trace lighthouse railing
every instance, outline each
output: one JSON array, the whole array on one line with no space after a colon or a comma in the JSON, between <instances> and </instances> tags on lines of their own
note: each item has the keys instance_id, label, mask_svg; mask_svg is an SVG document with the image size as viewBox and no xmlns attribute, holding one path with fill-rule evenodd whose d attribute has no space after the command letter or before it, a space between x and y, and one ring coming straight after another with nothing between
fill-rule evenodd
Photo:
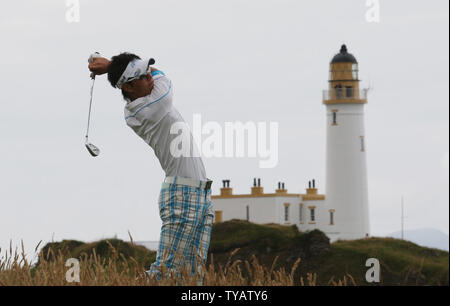
<instances>
[{"instance_id":1,"label":"lighthouse railing","mask_svg":"<svg viewBox=\"0 0 450 306\"><path fill-rule=\"evenodd\" d=\"M323 93L323 99L326 100L366 100L368 95L368 89L364 89L344 88L336 88L334 89L328 90L324 90Z\"/></svg>"}]
</instances>

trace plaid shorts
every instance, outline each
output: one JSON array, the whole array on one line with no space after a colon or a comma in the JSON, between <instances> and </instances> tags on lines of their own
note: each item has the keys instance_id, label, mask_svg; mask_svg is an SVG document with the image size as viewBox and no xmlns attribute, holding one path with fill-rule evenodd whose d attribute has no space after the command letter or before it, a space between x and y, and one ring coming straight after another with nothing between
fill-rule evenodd
<instances>
[{"instance_id":1,"label":"plaid shorts","mask_svg":"<svg viewBox=\"0 0 450 306\"><path fill-rule=\"evenodd\" d=\"M203 276L202 266L201 263L206 265L212 227L214 219L214 212L211 200L211 189L206 190L201 188L177 184L163 183L159 198L159 210L162 224L159 247L157 253L156 260L147 272L151 276L156 275L156 280L161 280L161 266L165 266L169 272L180 271L181 269L190 268L190 273L195 274L196 272Z\"/></svg>"}]
</instances>

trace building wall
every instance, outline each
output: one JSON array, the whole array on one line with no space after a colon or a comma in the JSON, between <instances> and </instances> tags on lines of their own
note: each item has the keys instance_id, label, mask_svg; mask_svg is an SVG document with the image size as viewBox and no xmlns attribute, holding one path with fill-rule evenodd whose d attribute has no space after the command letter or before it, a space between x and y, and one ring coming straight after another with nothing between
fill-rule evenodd
<instances>
[{"instance_id":1,"label":"building wall","mask_svg":"<svg viewBox=\"0 0 450 306\"><path fill-rule=\"evenodd\" d=\"M213 203L215 211L222 211L223 221L228 221L232 219L237 219L246 220L246 207L249 206L249 210L250 222L262 224L267 223L273 223L290 226L296 224L300 231L305 231L317 229L324 230L329 222L329 216L324 200L308 201L303 201L301 197L279 197L263 197L241 198L235 198L213 199ZM307 207L315 206L315 222L310 222L310 211ZM304 209L303 214L303 222L300 221L300 204L303 204ZM285 205L289 204L288 222L285 219Z\"/></svg>"},{"instance_id":2,"label":"building wall","mask_svg":"<svg viewBox=\"0 0 450 306\"><path fill-rule=\"evenodd\" d=\"M335 209L335 226L328 231L338 233L330 236L338 236L342 239L357 239L365 237L369 232L368 201L366 163L366 156L367 142L365 138L364 123L364 104L337 104L335 105L327 105L327 144L326 167L326 180L327 210L331 209ZM333 124L332 112L337 112L337 124ZM361 137L364 137L364 149L362 146Z\"/></svg>"},{"instance_id":3,"label":"building wall","mask_svg":"<svg viewBox=\"0 0 450 306\"><path fill-rule=\"evenodd\" d=\"M275 204L277 208L278 214L277 224L288 225L298 224L296 225L299 226L299 222L298 217L299 211L298 207L300 202L301 202L301 198L299 197L275 197L276 201ZM285 207L287 206L289 207L288 214L288 219L286 222L285 215Z\"/></svg>"},{"instance_id":4,"label":"building wall","mask_svg":"<svg viewBox=\"0 0 450 306\"><path fill-rule=\"evenodd\" d=\"M223 216L223 221L228 221L232 219L237 219L246 220L247 218L246 207L249 206L249 221L255 223L278 223L280 213L275 204L275 197L265 197L259 198L253 197L251 198L237 198L213 199L214 209L223 211L222 218Z\"/></svg>"}]
</instances>

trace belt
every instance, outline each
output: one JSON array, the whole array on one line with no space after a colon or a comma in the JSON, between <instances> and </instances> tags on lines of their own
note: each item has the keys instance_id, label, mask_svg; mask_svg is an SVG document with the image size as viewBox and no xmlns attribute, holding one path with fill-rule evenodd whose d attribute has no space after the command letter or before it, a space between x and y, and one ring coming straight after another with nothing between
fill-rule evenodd
<instances>
[{"instance_id":1,"label":"belt","mask_svg":"<svg viewBox=\"0 0 450 306\"><path fill-rule=\"evenodd\" d=\"M211 189L211 186L213 181L208 179L206 180L200 180L178 176L169 176L164 179L164 183L185 185L195 187L207 190Z\"/></svg>"}]
</instances>

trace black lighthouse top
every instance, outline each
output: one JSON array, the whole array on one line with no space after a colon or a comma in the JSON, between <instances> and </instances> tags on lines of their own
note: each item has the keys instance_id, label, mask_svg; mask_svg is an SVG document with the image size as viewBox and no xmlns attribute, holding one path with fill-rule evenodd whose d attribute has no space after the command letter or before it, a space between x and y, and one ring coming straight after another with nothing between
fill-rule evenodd
<instances>
[{"instance_id":1,"label":"black lighthouse top","mask_svg":"<svg viewBox=\"0 0 450 306\"><path fill-rule=\"evenodd\" d=\"M346 45L344 43L341 48L340 53L336 54L333 58L331 62L331 64L336 63L352 63L357 64L357 60L356 59L352 54L348 53Z\"/></svg>"}]
</instances>

